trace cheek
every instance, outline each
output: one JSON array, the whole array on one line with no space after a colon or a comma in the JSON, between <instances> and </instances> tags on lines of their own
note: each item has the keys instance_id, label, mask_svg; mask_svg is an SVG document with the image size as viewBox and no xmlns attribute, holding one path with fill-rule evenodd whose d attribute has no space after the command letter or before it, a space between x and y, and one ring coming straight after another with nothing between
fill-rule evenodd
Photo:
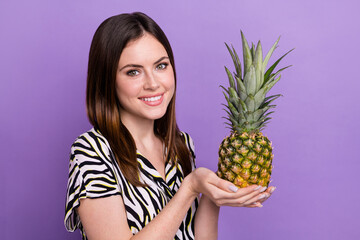
<instances>
[{"instance_id":1,"label":"cheek","mask_svg":"<svg viewBox=\"0 0 360 240\"><path fill-rule=\"evenodd\" d=\"M165 83L164 81L164 86L166 89L167 90L173 94L175 90L175 81L174 76L173 74L169 74L168 78L167 76Z\"/></svg>"},{"instance_id":2,"label":"cheek","mask_svg":"<svg viewBox=\"0 0 360 240\"><path fill-rule=\"evenodd\" d=\"M140 85L135 83L136 82L127 83L121 82L117 82L116 87L117 96L120 102L121 103L125 101L127 101L127 99L130 99L138 96L140 91L141 91L141 87L137 86Z\"/></svg>"}]
</instances>

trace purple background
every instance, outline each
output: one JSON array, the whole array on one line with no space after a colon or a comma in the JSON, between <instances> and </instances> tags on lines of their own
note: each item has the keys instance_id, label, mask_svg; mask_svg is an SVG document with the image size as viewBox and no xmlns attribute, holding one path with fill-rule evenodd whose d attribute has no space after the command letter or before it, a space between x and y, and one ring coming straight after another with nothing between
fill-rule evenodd
<instances>
[{"instance_id":1,"label":"purple background","mask_svg":"<svg viewBox=\"0 0 360 240\"><path fill-rule=\"evenodd\" d=\"M228 84L223 65L233 67L223 42L233 43L240 52L240 28L251 42L260 39L266 52L278 36L282 36L279 47L275 52L273 60L292 48L297 48L282 62L281 67L292 64L292 68L285 71L280 82L273 88L272 93L281 93L285 96L277 100L277 110L265 133L273 141L275 157L274 161L273 184L278 188L262 209L222 208L219 223L219 239L329 239L360 239L359 220L359 147L360 141L358 124L360 113L356 95L360 87L358 70L360 50L359 15L360 4L356 1L315 0L311 1L266 0L250 1L231 0L219 2L214 0L192 1L118 1L70 0L54 1L41 0L25 1L0 0L0 72L1 80L0 93L1 159L0 172L1 190L0 239L60 239L80 239L79 232L71 234L65 231L63 223L69 152L70 145L78 135L90 128L85 111L85 83L88 51L91 39L98 25L107 17L124 12L143 11L155 19L164 30L173 46L178 74L177 115L181 129L190 133L194 139L197 151L197 165L215 170L217 163L217 150L221 141L228 133L221 117L225 115L220 104L224 102L219 84Z\"/></svg>"}]
</instances>

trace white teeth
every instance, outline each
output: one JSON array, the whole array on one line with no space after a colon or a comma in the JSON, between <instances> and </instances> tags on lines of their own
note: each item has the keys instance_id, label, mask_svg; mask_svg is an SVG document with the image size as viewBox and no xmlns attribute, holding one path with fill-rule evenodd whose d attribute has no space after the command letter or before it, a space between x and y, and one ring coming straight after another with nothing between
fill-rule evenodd
<instances>
[{"instance_id":1,"label":"white teeth","mask_svg":"<svg viewBox=\"0 0 360 240\"><path fill-rule=\"evenodd\" d=\"M150 101L148 102L153 101L157 101L161 98L161 94L160 96L148 98L142 98L143 101Z\"/></svg>"}]
</instances>

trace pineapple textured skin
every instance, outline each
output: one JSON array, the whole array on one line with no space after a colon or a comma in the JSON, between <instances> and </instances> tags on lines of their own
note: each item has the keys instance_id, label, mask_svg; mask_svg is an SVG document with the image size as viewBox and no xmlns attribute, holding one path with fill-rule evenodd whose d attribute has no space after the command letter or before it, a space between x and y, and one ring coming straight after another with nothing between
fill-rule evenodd
<instances>
[{"instance_id":1,"label":"pineapple textured skin","mask_svg":"<svg viewBox=\"0 0 360 240\"><path fill-rule=\"evenodd\" d=\"M219 149L219 159L217 175L222 178L227 180L242 188L254 184L264 186L268 186L272 170L272 161L273 157L271 143L267 137L260 132L256 133L251 133L243 132L241 135L234 131L230 136L225 138L222 142Z\"/></svg>"}]
</instances>

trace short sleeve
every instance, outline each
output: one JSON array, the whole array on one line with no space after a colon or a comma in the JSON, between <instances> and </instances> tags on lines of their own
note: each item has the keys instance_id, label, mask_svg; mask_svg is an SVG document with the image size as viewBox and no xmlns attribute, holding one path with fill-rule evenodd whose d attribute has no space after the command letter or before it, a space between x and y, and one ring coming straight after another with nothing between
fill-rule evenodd
<instances>
[{"instance_id":1,"label":"short sleeve","mask_svg":"<svg viewBox=\"0 0 360 240\"><path fill-rule=\"evenodd\" d=\"M90 134L84 134L77 139L72 146L69 165L69 174L67 188L64 224L67 230L72 232L81 226L80 219L77 213L76 209L80 204L80 199L85 198L98 198L121 194L121 190L114 174L114 168L113 163L110 157L110 151L111 151L104 141Z\"/></svg>"}]
</instances>

